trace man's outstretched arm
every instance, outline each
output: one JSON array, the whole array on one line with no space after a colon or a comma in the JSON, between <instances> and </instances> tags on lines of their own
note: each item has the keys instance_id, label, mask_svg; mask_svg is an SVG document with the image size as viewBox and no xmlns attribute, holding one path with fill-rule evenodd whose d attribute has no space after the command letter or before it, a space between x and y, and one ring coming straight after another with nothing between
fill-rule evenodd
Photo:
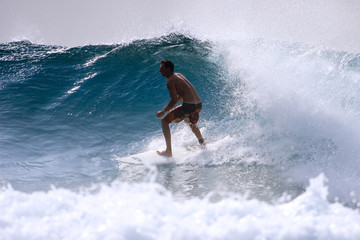
<instances>
[{"instance_id":1,"label":"man's outstretched arm","mask_svg":"<svg viewBox=\"0 0 360 240\"><path fill-rule=\"evenodd\" d=\"M158 119L159 118L167 112L171 110L174 106L182 100L182 98L181 97L177 95L175 87L176 86L172 83L174 82L171 82L167 84L167 85L169 92L170 96L170 100L168 104L163 110L158 112L157 115Z\"/></svg>"}]
</instances>

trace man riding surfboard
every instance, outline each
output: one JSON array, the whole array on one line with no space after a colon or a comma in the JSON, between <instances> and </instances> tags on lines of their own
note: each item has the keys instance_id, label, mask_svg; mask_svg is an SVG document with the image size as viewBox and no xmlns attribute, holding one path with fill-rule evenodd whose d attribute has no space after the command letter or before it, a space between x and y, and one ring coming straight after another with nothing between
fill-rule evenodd
<instances>
[{"instance_id":1,"label":"man riding surfboard","mask_svg":"<svg viewBox=\"0 0 360 240\"><path fill-rule=\"evenodd\" d=\"M161 118L167 111L169 113L161 120L162 128L166 143L166 149L163 151L156 151L160 155L170 157L172 156L171 139L171 135L170 131L169 124L173 122L177 123L185 119L185 120L189 125L192 131L197 138L200 144L204 144L204 140L200 131L196 124L199 118L199 113L202 107L202 103L200 98L193 85L186 79L184 75L174 72L174 64L169 60L162 60L160 66L159 70L162 75L167 78L167 86L170 96L170 100L167 106L156 114L157 118ZM178 102L183 101L183 104L173 109L173 108Z\"/></svg>"}]
</instances>

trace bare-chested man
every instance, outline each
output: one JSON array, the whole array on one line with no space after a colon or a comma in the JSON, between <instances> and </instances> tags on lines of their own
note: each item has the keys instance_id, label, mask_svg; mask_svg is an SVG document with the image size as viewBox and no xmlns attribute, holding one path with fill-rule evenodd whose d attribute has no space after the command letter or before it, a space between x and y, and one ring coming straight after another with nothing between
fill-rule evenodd
<instances>
[{"instance_id":1,"label":"bare-chested man","mask_svg":"<svg viewBox=\"0 0 360 240\"><path fill-rule=\"evenodd\" d=\"M157 153L164 156L170 157L172 156L171 139L171 135L169 125L170 123L175 122L177 123L185 119L185 120L189 125L196 137L197 137L200 144L204 144L204 140L199 129L196 124L199 118L199 113L202 107L201 99L193 86L182 74L174 72L174 65L171 61L167 60L162 60L160 67L160 72L163 76L168 78L167 83L167 87L171 98L167 106L162 110L157 113L157 118L161 118L167 111L169 113L161 120L163 133L166 141L166 151L157 151ZM173 109L174 106L181 101L182 99L184 104Z\"/></svg>"}]
</instances>

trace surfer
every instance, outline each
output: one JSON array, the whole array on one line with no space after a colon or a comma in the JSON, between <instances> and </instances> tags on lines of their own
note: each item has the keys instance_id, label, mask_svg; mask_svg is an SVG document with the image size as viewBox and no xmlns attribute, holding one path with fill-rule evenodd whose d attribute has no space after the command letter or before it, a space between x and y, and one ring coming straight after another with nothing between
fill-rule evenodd
<instances>
[{"instance_id":1,"label":"surfer","mask_svg":"<svg viewBox=\"0 0 360 240\"><path fill-rule=\"evenodd\" d=\"M186 79L184 75L174 72L174 64L169 60L162 60L160 66L159 70L163 77L167 77L167 86L170 96L170 100L167 106L162 110L157 113L157 118L160 118L166 113L165 117L161 119L162 128L166 143L166 151L156 151L160 155L171 157L172 155L171 140L171 136L169 124L173 122L178 123L183 120L188 123L192 131L195 135L201 145L205 145L204 140L200 131L196 124L199 118L199 112L201 111L202 105L201 100L193 85ZM182 100L183 104L175 108L173 107Z\"/></svg>"}]
</instances>

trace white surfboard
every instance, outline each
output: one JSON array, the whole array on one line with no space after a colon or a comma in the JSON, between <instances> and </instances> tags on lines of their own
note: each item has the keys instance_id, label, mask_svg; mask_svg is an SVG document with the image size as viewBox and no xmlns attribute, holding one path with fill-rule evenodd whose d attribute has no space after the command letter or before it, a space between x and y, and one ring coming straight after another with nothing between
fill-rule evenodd
<instances>
[{"instance_id":1,"label":"white surfboard","mask_svg":"<svg viewBox=\"0 0 360 240\"><path fill-rule=\"evenodd\" d=\"M127 156L123 157L115 157L114 160L125 163L137 165L156 165L169 164L173 164L174 162L173 158L171 157L160 156L160 155L155 152L157 151L147 151L149 152L145 152Z\"/></svg>"},{"instance_id":2,"label":"white surfboard","mask_svg":"<svg viewBox=\"0 0 360 240\"><path fill-rule=\"evenodd\" d=\"M189 156L193 151L184 147L178 147L173 149L173 156L171 157L162 156L160 155L154 150L149 151L136 154L123 157L115 157L114 160L125 163L137 165L159 165L174 164L181 163L189 157Z\"/></svg>"}]
</instances>

